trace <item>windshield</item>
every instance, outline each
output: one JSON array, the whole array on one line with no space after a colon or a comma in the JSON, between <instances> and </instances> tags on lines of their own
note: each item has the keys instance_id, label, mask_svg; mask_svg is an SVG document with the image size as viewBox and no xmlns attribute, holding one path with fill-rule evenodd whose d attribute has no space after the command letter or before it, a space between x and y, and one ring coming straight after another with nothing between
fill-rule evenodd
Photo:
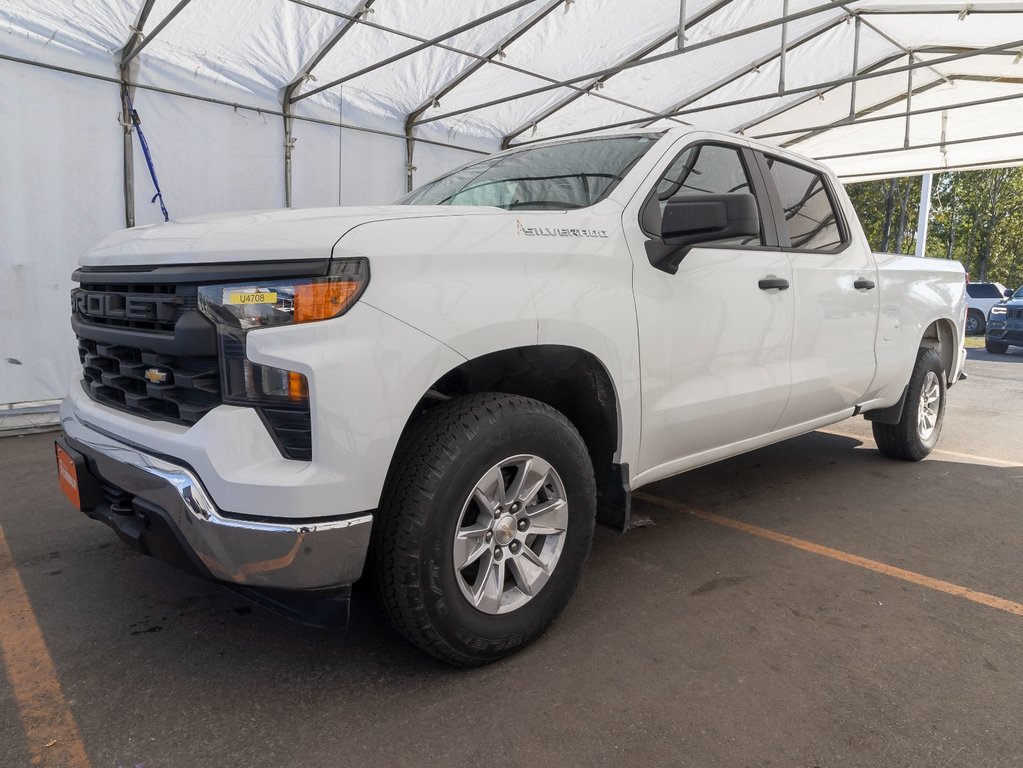
<instances>
[{"instance_id":1,"label":"windshield","mask_svg":"<svg viewBox=\"0 0 1023 768\"><path fill-rule=\"evenodd\" d=\"M1013 297L1015 299L1023 299L1023 286L1021 286L1015 293Z\"/></svg>"},{"instance_id":2,"label":"windshield","mask_svg":"<svg viewBox=\"0 0 1023 768\"><path fill-rule=\"evenodd\" d=\"M607 195L635 163L658 138L661 134L640 134L575 141L541 146L492 157L464 167L431 182L400 199L398 204L415 205L455 205L492 206L510 210L561 210L583 208L594 204Z\"/></svg>"}]
</instances>

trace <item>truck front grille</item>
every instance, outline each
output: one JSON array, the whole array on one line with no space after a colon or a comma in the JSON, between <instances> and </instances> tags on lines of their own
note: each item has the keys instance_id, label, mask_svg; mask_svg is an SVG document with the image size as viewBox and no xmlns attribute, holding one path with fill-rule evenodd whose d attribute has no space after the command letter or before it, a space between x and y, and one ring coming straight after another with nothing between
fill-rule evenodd
<instances>
[{"instance_id":1,"label":"truck front grille","mask_svg":"<svg viewBox=\"0 0 1023 768\"><path fill-rule=\"evenodd\" d=\"M107 406L142 417L191 426L224 401L220 352L244 359L245 347L229 336L222 339L215 325L198 310L198 285L228 283L252 279L326 274L328 261L316 261L149 266L114 268L80 268L72 277L80 284L71 294L71 323L76 335L83 374L82 386L90 398ZM229 399L232 404L252 407L260 416L284 457L309 461L312 456L312 432L310 407L283 408Z\"/></svg>"},{"instance_id":2,"label":"truck front grille","mask_svg":"<svg viewBox=\"0 0 1023 768\"><path fill-rule=\"evenodd\" d=\"M191 425L222 402L219 365L217 356L176 357L121 344L109 343L79 337L79 354L83 369L83 386L93 399L140 416Z\"/></svg>"},{"instance_id":3,"label":"truck front grille","mask_svg":"<svg viewBox=\"0 0 1023 768\"><path fill-rule=\"evenodd\" d=\"M197 293L194 288L178 291L178 286L172 284L108 283L83 283L73 293L73 311L88 322L108 327L116 327L152 331L172 331L178 319L187 311L197 307Z\"/></svg>"}]
</instances>

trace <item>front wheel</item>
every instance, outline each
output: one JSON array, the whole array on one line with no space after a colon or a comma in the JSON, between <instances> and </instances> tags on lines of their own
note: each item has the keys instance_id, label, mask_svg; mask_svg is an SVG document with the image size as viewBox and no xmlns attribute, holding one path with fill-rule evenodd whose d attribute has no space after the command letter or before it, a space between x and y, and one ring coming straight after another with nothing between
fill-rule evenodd
<instances>
[{"instance_id":1,"label":"front wheel","mask_svg":"<svg viewBox=\"0 0 1023 768\"><path fill-rule=\"evenodd\" d=\"M911 377L901 418L897 424L872 423L873 436L880 451L887 456L912 461L919 461L931 453L936 445L942 429L947 389L943 364L935 349L925 348L920 350Z\"/></svg>"},{"instance_id":2,"label":"front wheel","mask_svg":"<svg viewBox=\"0 0 1023 768\"><path fill-rule=\"evenodd\" d=\"M987 352L994 354L1006 354L1010 345L1006 343L995 341L989 338L985 338L985 348Z\"/></svg>"},{"instance_id":3,"label":"front wheel","mask_svg":"<svg viewBox=\"0 0 1023 768\"><path fill-rule=\"evenodd\" d=\"M383 607L395 629L423 650L451 664L473 667L518 651L542 632L569 601L589 552L594 529L596 504L593 472L586 446L576 429L560 412L538 401L511 395L489 393L470 395L435 407L417 423L400 451L380 508L375 551L377 582Z\"/></svg>"}]
</instances>

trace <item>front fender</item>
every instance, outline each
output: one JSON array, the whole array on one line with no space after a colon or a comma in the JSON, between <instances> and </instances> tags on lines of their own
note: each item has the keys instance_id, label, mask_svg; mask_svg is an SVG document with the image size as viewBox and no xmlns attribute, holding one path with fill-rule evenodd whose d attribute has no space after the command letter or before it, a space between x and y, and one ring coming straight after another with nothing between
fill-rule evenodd
<instances>
[{"instance_id":1,"label":"front fender","mask_svg":"<svg viewBox=\"0 0 1023 768\"><path fill-rule=\"evenodd\" d=\"M466 360L444 344L384 312L359 301L349 312L334 320L253 331L247 335L247 356L255 362L296 371L308 377L312 416L313 466L329 468L341 479L333 488L333 503L349 510L367 510L377 508L390 462L406 422L424 392L445 373Z\"/></svg>"},{"instance_id":2,"label":"front fender","mask_svg":"<svg viewBox=\"0 0 1023 768\"><path fill-rule=\"evenodd\" d=\"M515 220L498 211L491 215L451 216L363 224L349 231L334 248L334 258L357 256L369 258L371 280L360 302L393 316L471 359L497 349L537 344L537 318L535 305L526 274L526 263L516 236Z\"/></svg>"}]
</instances>

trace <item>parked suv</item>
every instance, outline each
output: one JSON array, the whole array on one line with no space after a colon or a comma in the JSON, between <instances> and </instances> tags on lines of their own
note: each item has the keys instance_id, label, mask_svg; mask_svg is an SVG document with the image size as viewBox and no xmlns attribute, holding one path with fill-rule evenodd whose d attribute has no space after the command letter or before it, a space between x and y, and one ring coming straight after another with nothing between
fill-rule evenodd
<instances>
[{"instance_id":1,"label":"parked suv","mask_svg":"<svg viewBox=\"0 0 1023 768\"><path fill-rule=\"evenodd\" d=\"M1012 294L1002 284L994 282L970 282L967 286L967 301L968 311L966 323L966 335L982 335L985 331L988 314L991 308Z\"/></svg>"},{"instance_id":2,"label":"parked suv","mask_svg":"<svg viewBox=\"0 0 1023 768\"><path fill-rule=\"evenodd\" d=\"M999 354L1005 354L1010 346L1023 346L1023 286L1005 301L992 307L989 311L985 342L985 347L988 352Z\"/></svg>"}]
</instances>

